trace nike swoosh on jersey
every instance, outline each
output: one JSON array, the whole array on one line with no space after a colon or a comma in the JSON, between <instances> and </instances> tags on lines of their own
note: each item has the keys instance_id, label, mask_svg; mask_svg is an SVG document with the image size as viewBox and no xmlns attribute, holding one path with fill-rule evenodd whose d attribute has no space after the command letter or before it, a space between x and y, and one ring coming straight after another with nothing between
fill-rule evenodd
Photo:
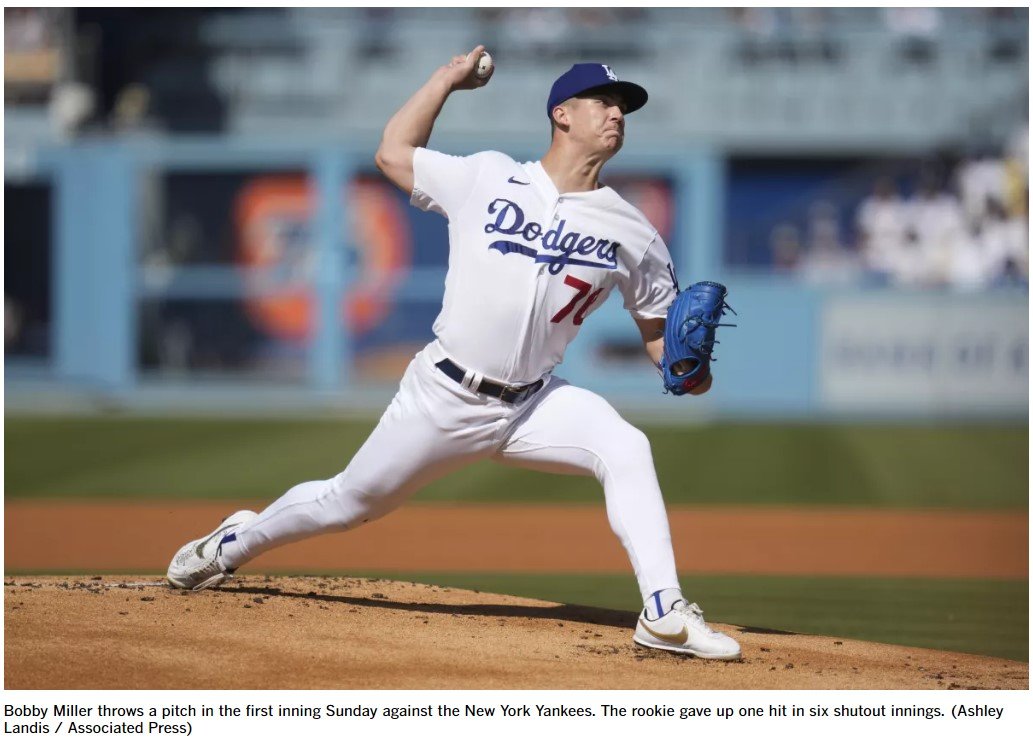
<instances>
[{"instance_id":1,"label":"nike swoosh on jersey","mask_svg":"<svg viewBox=\"0 0 1033 741\"><path fill-rule=\"evenodd\" d=\"M233 524L219 529L207 538L202 541L196 546L195 551L198 557L203 558L203 551L205 546L213 539L218 536L226 530L235 526Z\"/></svg>"},{"instance_id":2,"label":"nike swoosh on jersey","mask_svg":"<svg viewBox=\"0 0 1033 741\"><path fill-rule=\"evenodd\" d=\"M675 634L666 634L652 630L644 621L640 619L639 623L649 634L663 641L678 644L684 644L688 639L688 634L687 629L683 626L679 632Z\"/></svg>"},{"instance_id":3,"label":"nike swoosh on jersey","mask_svg":"<svg viewBox=\"0 0 1033 741\"><path fill-rule=\"evenodd\" d=\"M522 185L530 185L530 183L528 182L524 182L514 179L514 177L510 177L508 180L508 183Z\"/></svg>"}]
</instances>

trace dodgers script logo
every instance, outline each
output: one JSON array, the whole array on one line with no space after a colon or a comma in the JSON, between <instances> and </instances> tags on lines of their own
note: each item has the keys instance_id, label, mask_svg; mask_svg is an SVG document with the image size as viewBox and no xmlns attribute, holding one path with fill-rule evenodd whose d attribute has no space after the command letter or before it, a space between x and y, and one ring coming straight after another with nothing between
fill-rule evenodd
<instances>
[{"instance_id":1,"label":"dodgers script logo","mask_svg":"<svg viewBox=\"0 0 1033 741\"><path fill-rule=\"evenodd\" d=\"M548 263L550 274L557 275L567 264L611 270L617 269L617 251L621 243L575 232L565 232L566 220L561 220L555 228L544 232L542 225L532 221L525 221L524 213L517 203L498 197L487 206L488 213L495 216L494 222L485 225L484 231L489 234L496 233L512 236L519 236L529 243L541 242L542 252L526 244L505 240L498 240L491 243L488 249L495 249L504 254L512 252L532 257L536 263ZM560 254L545 254L551 252Z\"/></svg>"}]
</instances>

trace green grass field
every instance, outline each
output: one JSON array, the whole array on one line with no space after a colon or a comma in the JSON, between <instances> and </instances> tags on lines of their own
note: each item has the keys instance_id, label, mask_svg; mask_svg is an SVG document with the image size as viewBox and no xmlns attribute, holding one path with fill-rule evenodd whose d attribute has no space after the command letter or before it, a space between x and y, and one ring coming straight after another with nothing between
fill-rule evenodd
<instances>
[{"instance_id":1,"label":"green grass field","mask_svg":"<svg viewBox=\"0 0 1033 741\"><path fill-rule=\"evenodd\" d=\"M924 426L880 425L768 425L722 424L703 427L644 427L652 443L658 474L669 504L845 505L883 507L1027 508L1028 428L1020 425ZM273 498L300 481L331 477L342 469L373 427L374 422L328 421L155 419L106 417L84 418L9 418L5 419L5 489L7 497L226 498ZM600 502L602 493L593 479L532 473L484 462L434 484L417 496L424 501Z\"/></svg>"},{"instance_id":2,"label":"green grass field","mask_svg":"<svg viewBox=\"0 0 1033 741\"><path fill-rule=\"evenodd\" d=\"M1024 425L972 425L966 426L723 424L688 428L643 426L652 442L659 477L669 504L844 506L888 508L1028 509L1028 428ZM342 469L373 426L373 422L94 417L90 418L5 418L5 491L7 498L272 499L299 481L330 477ZM688 596L706 608L708 619L762 628L853 638L1028 660L1028 583L1015 581L693 576L682 580ZM373 573L365 574L633 611L640 607L631 571L621 575L426 573ZM444 479L419 494L417 499L450 502L603 502L597 482L587 478L535 474L485 462Z\"/></svg>"}]
</instances>

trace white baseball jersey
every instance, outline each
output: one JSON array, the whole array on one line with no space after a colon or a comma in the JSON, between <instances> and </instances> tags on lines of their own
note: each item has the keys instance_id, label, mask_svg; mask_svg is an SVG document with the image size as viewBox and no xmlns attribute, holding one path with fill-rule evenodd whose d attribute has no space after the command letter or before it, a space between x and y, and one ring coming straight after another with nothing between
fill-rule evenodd
<instances>
[{"instance_id":1,"label":"white baseball jersey","mask_svg":"<svg viewBox=\"0 0 1033 741\"><path fill-rule=\"evenodd\" d=\"M438 342L431 350L489 378L515 385L528 384L553 371L587 316L604 302L615 286L621 291L626 309L637 318L663 318L676 293L672 263L667 246L643 214L606 186L593 191L560 194L539 162L520 163L494 150L459 158L419 147L414 154L414 187L411 204L448 217L450 252L442 311L432 326Z\"/></svg>"},{"instance_id":2,"label":"white baseball jersey","mask_svg":"<svg viewBox=\"0 0 1033 741\"><path fill-rule=\"evenodd\" d=\"M680 596L669 527L647 437L624 420L603 398L552 375L535 394L515 403L505 402L454 381L435 365L446 356L469 371L516 386L550 374L585 319L616 286L635 317L663 317L676 292L667 246L642 214L608 188L560 195L538 162L520 164L494 151L458 158L419 148L414 158L415 186L411 202L449 217L450 253L443 309L433 327L438 338L416 356L404 374L397 394L369 437L344 470L331 479L299 483L239 529L220 555L223 568L232 569L275 547L318 533L352 529L389 513L427 483L474 461L490 459L529 469L595 476L603 486L608 520L629 555L644 602L659 591L672 590Z\"/></svg>"}]
</instances>

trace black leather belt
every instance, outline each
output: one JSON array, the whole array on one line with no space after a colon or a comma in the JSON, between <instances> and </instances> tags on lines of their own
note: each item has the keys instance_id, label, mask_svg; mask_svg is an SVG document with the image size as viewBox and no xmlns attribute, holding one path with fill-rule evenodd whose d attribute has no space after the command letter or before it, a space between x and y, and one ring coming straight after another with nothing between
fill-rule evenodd
<instances>
[{"instance_id":1,"label":"black leather belt","mask_svg":"<svg viewBox=\"0 0 1033 741\"><path fill-rule=\"evenodd\" d=\"M523 386L510 386L494 382L483 378L476 389L476 393L482 393L499 399L504 402L514 404L523 401L541 389L544 385L544 381L540 379L531 384ZM437 363L436 367L457 383L463 384L467 372L447 358Z\"/></svg>"}]
</instances>

